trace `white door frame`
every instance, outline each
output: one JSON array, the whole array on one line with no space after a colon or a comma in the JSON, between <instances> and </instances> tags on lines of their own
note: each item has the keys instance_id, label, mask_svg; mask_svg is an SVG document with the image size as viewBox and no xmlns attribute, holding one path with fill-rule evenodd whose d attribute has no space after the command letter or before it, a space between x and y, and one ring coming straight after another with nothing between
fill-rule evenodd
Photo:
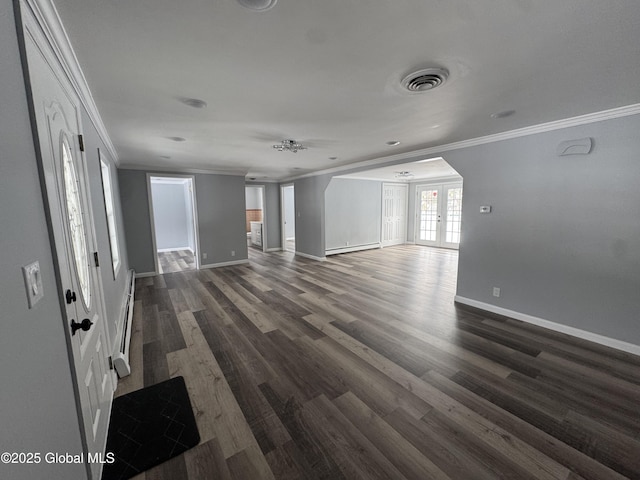
<instances>
[{"instance_id":1,"label":"white door frame","mask_svg":"<svg viewBox=\"0 0 640 480\"><path fill-rule=\"evenodd\" d=\"M266 185L262 184L245 184L245 188L257 188L261 190L262 206L262 252L268 252L267 241L267 218L266 195Z\"/></svg>"},{"instance_id":2,"label":"white door frame","mask_svg":"<svg viewBox=\"0 0 640 480\"><path fill-rule=\"evenodd\" d=\"M463 183L460 179L453 181L440 181L436 183L421 183L416 185L415 211L414 242L419 245L438 247L443 248L458 249L460 244L449 243L445 241L447 216L446 193L449 188L463 188ZM420 191L424 189L438 190L438 222L435 241L421 241L419 238L421 209L420 208Z\"/></svg>"},{"instance_id":3,"label":"white door frame","mask_svg":"<svg viewBox=\"0 0 640 480\"><path fill-rule=\"evenodd\" d=\"M159 269L157 248L155 222L154 215L152 195L152 186L151 179L160 177L165 178L170 178L187 179L190 181L193 218L192 218L194 230L195 250L194 254L195 264L195 269L199 270L201 266L199 238L198 217L195 175L181 174L155 173L146 173L148 199L152 237L152 243L155 273L159 275Z\"/></svg>"},{"instance_id":4,"label":"white door frame","mask_svg":"<svg viewBox=\"0 0 640 480\"><path fill-rule=\"evenodd\" d=\"M285 188L292 187L294 192L294 206L293 204L294 212L294 233L295 231L295 188L294 183L289 183L280 185L281 209L281 233L282 251L288 251L286 248L286 227L285 204L285 193L284 195ZM295 232L294 237L295 239Z\"/></svg>"},{"instance_id":5,"label":"white door frame","mask_svg":"<svg viewBox=\"0 0 640 480\"><path fill-rule=\"evenodd\" d=\"M391 246L406 243L407 237L407 223L408 211L409 189L409 183L385 182L382 185L381 224L381 232L380 243L381 247ZM402 229L402 239L399 241L394 241L385 243L384 239L385 219L385 201L384 192L386 186L403 187L405 191L403 204L404 210L404 226Z\"/></svg>"}]
</instances>

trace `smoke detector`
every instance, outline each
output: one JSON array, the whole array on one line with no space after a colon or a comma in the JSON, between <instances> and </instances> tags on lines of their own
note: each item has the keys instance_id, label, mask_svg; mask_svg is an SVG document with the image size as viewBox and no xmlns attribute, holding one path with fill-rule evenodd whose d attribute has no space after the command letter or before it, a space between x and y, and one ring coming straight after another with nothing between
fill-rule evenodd
<instances>
[{"instance_id":1,"label":"smoke detector","mask_svg":"<svg viewBox=\"0 0 640 480\"><path fill-rule=\"evenodd\" d=\"M422 69L405 76L401 83L402 86L411 93L419 93L432 90L444 84L448 78L449 74L448 70L437 67L435 68L430 68Z\"/></svg>"},{"instance_id":2,"label":"smoke detector","mask_svg":"<svg viewBox=\"0 0 640 480\"><path fill-rule=\"evenodd\" d=\"M238 0L238 3L244 7L251 10L261 12L271 9L277 2L277 0Z\"/></svg>"}]
</instances>

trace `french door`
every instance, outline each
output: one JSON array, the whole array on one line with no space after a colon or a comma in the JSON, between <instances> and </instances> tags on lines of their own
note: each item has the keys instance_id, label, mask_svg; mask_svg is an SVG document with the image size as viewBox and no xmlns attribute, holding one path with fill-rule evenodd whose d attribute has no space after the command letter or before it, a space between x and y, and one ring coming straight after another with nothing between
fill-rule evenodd
<instances>
[{"instance_id":1,"label":"french door","mask_svg":"<svg viewBox=\"0 0 640 480\"><path fill-rule=\"evenodd\" d=\"M457 249L460 244L462 203L462 183L452 184L427 185L417 186L417 195L416 244Z\"/></svg>"}]
</instances>

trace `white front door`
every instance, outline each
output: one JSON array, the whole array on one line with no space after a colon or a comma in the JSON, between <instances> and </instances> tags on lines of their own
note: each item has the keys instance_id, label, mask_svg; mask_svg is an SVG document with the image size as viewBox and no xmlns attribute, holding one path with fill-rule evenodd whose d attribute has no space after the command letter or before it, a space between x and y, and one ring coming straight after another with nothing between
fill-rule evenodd
<instances>
[{"instance_id":1,"label":"white front door","mask_svg":"<svg viewBox=\"0 0 640 480\"><path fill-rule=\"evenodd\" d=\"M460 242L461 226L462 184L453 184L417 186L417 194L416 243L422 245L451 248L457 249Z\"/></svg>"},{"instance_id":2,"label":"white front door","mask_svg":"<svg viewBox=\"0 0 640 480\"><path fill-rule=\"evenodd\" d=\"M407 211L408 185L404 184L383 184L382 207L382 246L388 246L406 243L406 223Z\"/></svg>"},{"instance_id":3,"label":"white front door","mask_svg":"<svg viewBox=\"0 0 640 480\"><path fill-rule=\"evenodd\" d=\"M55 58L41 42L33 39L38 33L27 29L26 46L36 121L55 247L62 297L66 315L66 326L71 347L86 444L85 463L91 455L105 453L108 420L114 388L113 377L108 365L109 341L105 334L104 307L98 268L94 260L96 245L88 188L86 162L79 146L80 118L80 103ZM101 463L90 462L92 478L100 479Z\"/></svg>"}]
</instances>

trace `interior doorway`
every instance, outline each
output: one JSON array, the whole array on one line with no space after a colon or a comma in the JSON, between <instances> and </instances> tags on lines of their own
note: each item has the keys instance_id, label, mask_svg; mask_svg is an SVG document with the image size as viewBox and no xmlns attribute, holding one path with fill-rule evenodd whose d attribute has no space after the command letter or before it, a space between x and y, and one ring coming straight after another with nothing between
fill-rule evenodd
<instances>
[{"instance_id":1,"label":"interior doorway","mask_svg":"<svg viewBox=\"0 0 640 480\"><path fill-rule=\"evenodd\" d=\"M449 184L434 184L417 186L416 225L416 243L422 245L458 249L461 235L462 191L462 183L453 183Z\"/></svg>"},{"instance_id":2,"label":"interior doorway","mask_svg":"<svg viewBox=\"0 0 640 480\"><path fill-rule=\"evenodd\" d=\"M155 254L156 272L160 274L199 269L197 214L194 190L194 176L176 176L148 175L149 195L152 222L153 242Z\"/></svg>"},{"instance_id":3,"label":"interior doorway","mask_svg":"<svg viewBox=\"0 0 640 480\"><path fill-rule=\"evenodd\" d=\"M267 226L266 217L266 212L265 185L247 185L245 188L246 230L248 247L255 248L267 252L267 235L266 230Z\"/></svg>"},{"instance_id":4,"label":"interior doorway","mask_svg":"<svg viewBox=\"0 0 640 480\"><path fill-rule=\"evenodd\" d=\"M294 184L282 185L281 190L282 220L282 250L296 253L295 252L295 195Z\"/></svg>"}]
</instances>

